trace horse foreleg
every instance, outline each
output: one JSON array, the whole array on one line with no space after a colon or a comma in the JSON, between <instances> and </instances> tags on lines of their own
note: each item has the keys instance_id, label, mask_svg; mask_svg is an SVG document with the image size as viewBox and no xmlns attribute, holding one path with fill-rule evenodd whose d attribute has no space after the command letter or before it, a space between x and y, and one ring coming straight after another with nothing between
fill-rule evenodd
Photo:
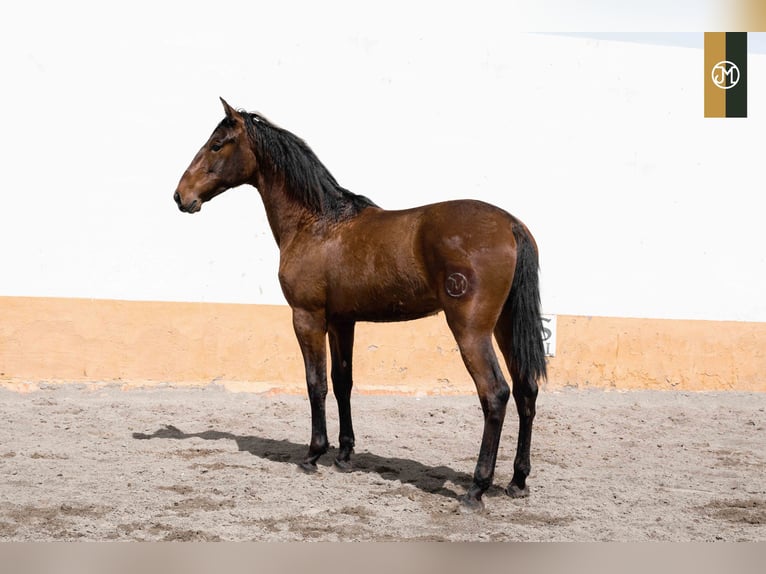
<instances>
[{"instance_id":1,"label":"horse foreleg","mask_svg":"<svg viewBox=\"0 0 766 574\"><path fill-rule=\"evenodd\" d=\"M329 329L329 335L331 359L331 375L334 393L338 406L340 431L339 432L339 451L335 461L336 467L343 471L351 470L350 456L353 451L355 442L350 405L350 397L353 384L352 377L352 360L355 323L330 324Z\"/></svg>"},{"instance_id":2,"label":"horse foreleg","mask_svg":"<svg viewBox=\"0 0 766 574\"><path fill-rule=\"evenodd\" d=\"M326 427L325 401L327 393L326 364L326 345L325 341L327 329L324 312L310 312L298 309L293 309L293 325L302 353L304 361L308 394L311 407L311 438L308 454L300 466L304 471L315 472L318 458L327 451L329 446Z\"/></svg>"}]
</instances>

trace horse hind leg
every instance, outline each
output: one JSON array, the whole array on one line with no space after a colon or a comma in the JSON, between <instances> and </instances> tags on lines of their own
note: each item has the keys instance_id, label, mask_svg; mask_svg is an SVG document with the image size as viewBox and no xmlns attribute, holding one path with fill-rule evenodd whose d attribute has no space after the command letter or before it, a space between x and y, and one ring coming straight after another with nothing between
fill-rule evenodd
<instances>
[{"instance_id":1,"label":"horse hind leg","mask_svg":"<svg viewBox=\"0 0 766 574\"><path fill-rule=\"evenodd\" d=\"M514 498L521 498L529 495L529 489L526 480L531 470L530 453L533 422L536 412L536 400L538 392L538 386L534 375L523 367L521 359L514 357L512 342L512 325L509 315L511 310L506 306L495 329L495 337L503 354L512 379L512 391L519 418L519 426L516 455L514 461L514 471L513 476L505 491L508 495Z\"/></svg>"},{"instance_id":2,"label":"horse hind leg","mask_svg":"<svg viewBox=\"0 0 766 574\"><path fill-rule=\"evenodd\" d=\"M480 449L472 484L467 492L461 499L462 507L469 510L483 510L482 496L492 484L501 434L506 412L506 406L509 399L510 391L498 363L492 344L491 333L476 331L467 328L459 329L452 328L465 365L475 383L484 415L484 427Z\"/></svg>"},{"instance_id":3,"label":"horse hind leg","mask_svg":"<svg viewBox=\"0 0 766 574\"><path fill-rule=\"evenodd\" d=\"M332 324L329 327L329 336L331 359L331 378L333 386L333 390L338 406L340 431L339 432L339 451L335 460L336 468L343 471L351 470L350 456L353 451L355 440L351 414L350 397L353 384L352 377L352 360L355 323Z\"/></svg>"},{"instance_id":4,"label":"horse hind leg","mask_svg":"<svg viewBox=\"0 0 766 574\"><path fill-rule=\"evenodd\" d=\"M514 475L506 490L511 497L528 497L529 491L526 481L531 469L530 454L533 421L535 416L538 390L537 381L546 378L546 363L541 326L538 254L534 241L526 228L518 224L514 229L517 245L517 260L510 292L494 330L496 338L504 356L512 379L512 390L519 417L519 430L516 456L514 462Z\"/></svg>"},{"instance_id":5,"label":"horse hind leg","mask_svg":"<svg viewBox=\"0 0 766 574\"><path fill-rule=\"evenodd\" d=\"M523 377L512 370L513 388L513 395L519 417L519 428L516 455L514 461L514 471L512 479L505 489L506 494L513 498L522 498L529 496L529 488L526 482L531 470L530 453L533 422L536 411L536 399L538 392L538 387L536 382L528 377Z\"/></svg>"}]
</instances>

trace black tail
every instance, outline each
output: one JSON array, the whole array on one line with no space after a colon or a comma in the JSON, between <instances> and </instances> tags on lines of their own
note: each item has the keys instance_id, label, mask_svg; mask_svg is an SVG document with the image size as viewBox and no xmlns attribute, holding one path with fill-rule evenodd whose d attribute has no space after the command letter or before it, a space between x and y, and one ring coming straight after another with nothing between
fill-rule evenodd
<instances>
[{"instance_id":1,"label":"black tail","mask_svg":"<svg viewBox=\"0 0 766 574\"><path fill-rule=\"evenodd\" d=\"M516 223L513 230L517 245L517 259L515 272L509 298L506 305L510 305L512 328L512 354L515 367L523 380L530 379L534 381L547 378L547 372L541 320L539 278L539 265L537 248L524 224Z\"/></svg>"}]
</instances>

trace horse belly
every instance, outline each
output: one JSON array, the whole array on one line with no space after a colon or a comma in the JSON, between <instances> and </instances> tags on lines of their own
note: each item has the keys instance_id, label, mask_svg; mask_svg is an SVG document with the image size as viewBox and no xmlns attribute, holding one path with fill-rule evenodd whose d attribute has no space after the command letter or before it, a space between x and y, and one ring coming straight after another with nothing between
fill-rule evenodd
<instances>
[{"instance_id":1,"label":"horse belly","mask_svg":"<svg viewBox=\"0 0 766 574\"><path fill-rule=\"evenodd\" d=\"M382 276L379 272L371 282L368 278L357 277L340 284L328 285L328 312L331 317L359 321L384 322L406 321L432 315L440 310L441 306L431 287L424 282L401 276Z\"/></svg>"}]
</instances>

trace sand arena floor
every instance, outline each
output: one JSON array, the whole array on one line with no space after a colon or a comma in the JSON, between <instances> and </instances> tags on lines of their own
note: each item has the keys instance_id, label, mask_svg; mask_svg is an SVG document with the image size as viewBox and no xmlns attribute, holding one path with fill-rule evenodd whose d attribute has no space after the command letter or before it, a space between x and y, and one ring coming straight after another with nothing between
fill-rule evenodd
<instances>
[{"instance_id":1,"label":"sand arena floor","mask_svg":"<svg viewBox=\"0 0 766 574\"><path fill-rule=\"evenodd\" d=\"M501 490L511 478L517 423L515 411L509 408L493 487L485 496L486 512L474 516L457 513L457 498L469 486L481 433L481 411L476 396L421 397L356 395L352 398L357 444L352 474L334 471L331 451L321 461L317 475L299 473L295 464L305 454L309 433L309 406L305 396L232 393L214 385L201 388L167 387L124 391L114 385L40 385L25 394L0 387L0 539L7 541L89 540L374 541L437 540L466 541L766 541L766 393L617 392L574 390L540 393L532 450L531 497L512 501ZM328 398L328 429L332 438L337 436L337 411L331 394Z\"/></svg>"}]
</instances>

